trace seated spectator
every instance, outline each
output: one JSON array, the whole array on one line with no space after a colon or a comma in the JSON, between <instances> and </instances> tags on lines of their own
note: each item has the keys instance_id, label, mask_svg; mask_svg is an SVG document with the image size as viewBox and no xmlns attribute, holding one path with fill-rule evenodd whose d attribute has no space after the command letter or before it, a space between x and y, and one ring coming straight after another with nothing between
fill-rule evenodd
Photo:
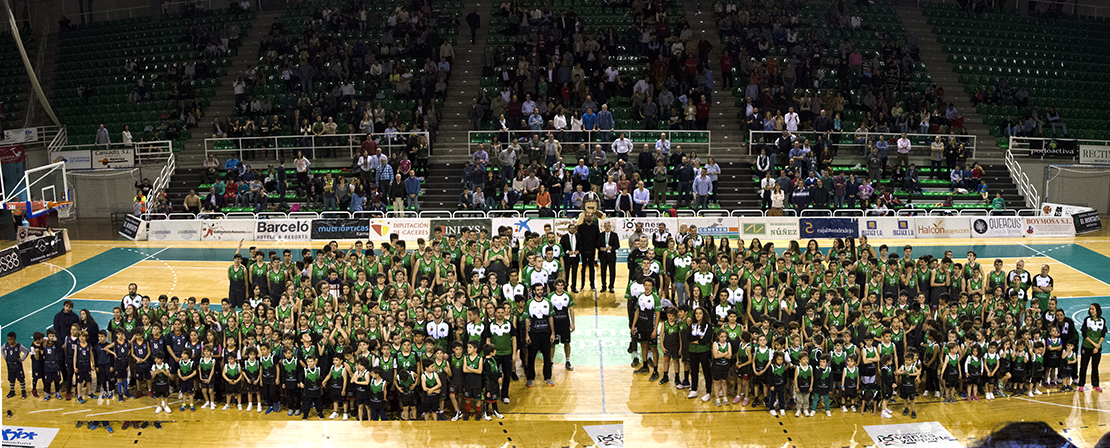
<instances>
[{"instance_id":1,"label":"seated spectator","mask_svg":"<svg viewBox=\"0 0 1110 448\"><path fill-rule=\"evenodd\" d=\"M976 189L977 193L979 193L981 197L981 202L986 203L990 200L989 196L990 192L988 185L986 181L981 181Z\"/></svg>"},{"instance_id":2,"label":"seated spectator","mask_svg":"<svg viewBox=\"0 0 1110 448\"><path fill-rule=\"evenodd\" d=\"M960 188L964 188L963 173L962 168L957 164L954 170L953 168L950 173L950 178L951 182L950 187L950 191Z\"/></svg>"},{"instance_id":3,"label":"seated spectator","mask_svg":"<svg viewBox=\"0 0 1110 448\"><path fill-rule=\"evenodd\" d=\"M911 163L903 176L903 188L910 193L922 193L922 191L918 177L918 171L916 165Z\"/></svg>"}]
</instances>

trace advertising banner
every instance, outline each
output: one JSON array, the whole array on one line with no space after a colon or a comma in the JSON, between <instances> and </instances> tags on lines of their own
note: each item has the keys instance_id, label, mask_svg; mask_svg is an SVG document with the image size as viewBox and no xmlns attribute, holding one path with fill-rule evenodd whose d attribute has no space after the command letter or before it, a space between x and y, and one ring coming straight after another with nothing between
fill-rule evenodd
<instances>
[{"instance_id":1,"label":"advertising banner","mask_svg":"<svg viewBox=\"0 0 1110 448\"><path fill-rule=\"evenodd\" d=\"M1076 230L1071 216L1054 217L1027 217L1023 218L1024 233L1025 237L1047 237L1074 236Z\"/></svg>"},{"instance_id":2,"label":"advertising banner","mask_svg":"<svg viewBox=\"0 0 1110 448\"><path fill-rule=\"evenodd\" d=\"M1095 210L1089 207L1075 206L1071 205L1045 202L1043 202L1041 209L1041 216L1064 216L1073 215L1077 213Z\"/></svg>"},{"instance_id":3,"label":"advertising banner","mask_svg":"<svg viewBox=\"0 0 1110 448\"><path fill-rule=\"evenodd\" d=\"M617 234L619 239L626 243L631 235L636 231L637 224L642 224L643 233L649 235L658 230L658 226L661 222L672 235L677 235L680 226L678 218L612 218L607 221L614 224L614 230ZM603 226L600 230L604 231Z\"/></svg>"},{"instance_id":4,"label":"advertising banner","mask_svg":"<svg viewBox=\"0 0 1110 448\"><path fill-rule=\"evenodd\" d=\"M151 241L200 241L202 228L200 220L155 220L147 223L147 239Z\"/></svg>"},{"instance_id":5,"label":"advertising banner","mask_svg":"<svg viewBox=\"0 0 1110 448\"><path fill-rule=\"evenodd\" d=\"M310 231L312 220L306 219L266 219L256 221L254 236L254 241L272 241L276 242L285 241L308 241L310 238Z\"/></svg>"},{"instance_id":6,"label":"advertising banner","mask_svg":"<svg viewBox=\"0 0 1110 448\"><path fill-rule=\"evenodd\" d=\"M0 163L4 164L19 163L26 161L26 154L23 145L13 145L11 146L0 146Z\"/></svg>"},{"instance_id":7,"label":"advertising banner","mask_svg":"<svg viewBox=\"0 0 1110 448\"><path fill-rule=\"evenodd\" d=\"M19 251L23 266L28 266L57 257L66 253L65 243L61 232L50 236L45 236L26 241L18 245Z\"/></svg>"},{"instance_id":8,"label":"advertising banner","mask_svg":"<svg viewBox=\"0 0 1110 448\"><path fill-rule=\"evenodd\" d=\"M734 217L692 217L688 218L679 218L679 225L696 226L699 235L706 236L712 236L717 240L723 237L732 238L737 238L740 236L739 219Z\"/></svg>"},{"instance_id":9,"label":"advertising banner","mask_svg":"<svg viewBox=\"0 0 1110 448\"><path fill-rule=\"evenodd\" d=\"M442 230L444 236L450 236L452 235L461 236L464 229L468 229L477 232L484 230L489 234L492 234L492 227L491 220L487 218L443 218L439 219L431 219L429 225L429 231L423 236L430 239L436 229Z\"/></svg>"},{"instance_id":10,"label":"advertising banner","mask_svg":"<svg viewBox=\"0 0 1110 448\"><path fill-rule=\"evenodd\" d=\"M245 240L250 241L254 240L255 220L248 220L220 219L222 220L205 220L201 221L201 228L200 239L203 241L234 241Z\"/></svg>"},{"instance_id":11,"label":"advertising banner","mask_svg":"<svg viewBox=\"0 0 1110 448\"><path fill-rule=\"evenodd\" d=\"M0 145L7 145L34 142L38 140L38 128L31 127L33 128L23 128L7 130L3 132L3 137L0 141Z\"/></svg>"},{"instance_id":12,"label":"advertising banner","mask_svg":"<svg viewBox=\"0 0 1110 448\"><path fill-rule=\"evenodd\" d=\"M140 240L146 240L146 223L135 215L130 214L126 215L119 231L120 235L132 241Z\"/></svg>"},{"instance_id":13,"label":"advertising banner","mask_svg":"<svg viewBox=\"0 0 1110 448\"><path fill-rule=\"evenodd\" d=\"M864 426L865 430L879 448L963 448L962 444L954 437L938 422L923 422L921 423L895 424Z\"/></svg>"},{"instance_id":14,"label":"advertising banner","mask_svg":"<svg viewBox=\"0 0 1110 448\"><path fill-rule=\"evenodd\" d=\"M1110 146L1088 145L1080 145L1080 151L1079 158L1080 164L1089 165L1110 165Z\"/></svg>"},{"instance_id":15,"label":"advertising banner","mask_svg":"<svg viewBox=\"0 0 1110 448\"><path fill-rule=\"evenodd\" d=\"M24 267L18 246L14 246L0 251L0 277L6 276L22 269Z\"/></svg>"},{"instance_id":16,"label":"advertising banner","mask_svg":"<svg viewBox=\"0 0 1110 448\"><path fill-rule=\"evenodd\" d=\"M1031 156L1045 158L1074 158L1079 156L1079 148L1078 141L1073 139L1052 139L1048 140L1032 139L1028 141Z\"/></svg>"},{"instance_id":17,"label":"advertising banner","mask_svg":"<svg viewBox=\"0 0 1110 448\"><path fill-rule=\"evenodd\" d=\"M856 238L859 236L859 226L856 218L808 218L804 217L799 219L800 237L808 239L813 238L819 239L824 238L845 238L849 237Z\"/></svg>"},{"instance_id":18,"label":"advertising banner","mask_svg":"<svg viewBox=\"0 0 1110 448\"><path fill-rule=\"evenodd\" d=\"M918 238L967 238L971 237L970 221L968 217L934 217L920 216L915 218L915 236Z\"/></svg>"},{"instance_id":19,"label":"advertising banner","mask_svg":"<svg viewBox=\"0 0 1110 448\"><path fill-rule=\"evenodd\" d=\"M48 448L60 430L55 428L26 427L15 425L2 425L3 447L24 448Z\"/></svg>"},{"instance_id":20,"label":"advertising banner","mask_svg":"<svg viewBox=\"0 0 1110 448\"><path fill-rule=\"evenodd\" d=\"M879 238L915 238L914 218L906 217L865 217L858 219L859 225L859 236L865 236L870 239Z\"/></svg>"},{"instance_id":21,"label":"advertising banner","mask_svg":"<svg viewBox=\"0 0 1110 448\"><path fill-rule=\"evenodd\" d=\"M551 229L558 234L566 233L568 228L577 222L577 218L538 218L520 217L518 218L493 218L491 228L495 232L502 226L512 228L514 239L522 239L527 232L543 233L546 226L551 226ZM602 226L598 229L604 231Z\"/></svg>"},{"instance_id":22,"label":"advertising banner","mask_svg":"<svg viewBox=\"0 0 1110 448\"><path fill-rule=\"evenodd\" d=\"M343 218L341 219L315 219L311 221L310 230L311 239L331 240L350 239L367 239L369 236L369 219L357 219Z\"/></svg>"},{"instance_id":23,"label":"advertising banner","mask_svg":"<svg viewBox=\"0 0 1110 448\"><path fill-rule=\"evenodd\" d=\"M369 239L372 241L388 241L391 234L397 234L400 240L413 241L419 238L427 238L431 231L431 221L428 219L410 218L397 218L393 219L371 219L369 226Z\"/></svg>"},{"instance_id":24,"label":"advertising banner","mask_svg":"<svg viewBox=\"0 0 1110 448\"><path fill-rule=\"evenodd\" d=\"M799 238L800 232L797 218L772 217L758 218L745 218L739 218L741 231L740 237L745 239L758 238L762 240L767 239L795 239Z\"/></svg>"},{"instance_id":25,"label":"advertising banner","mask_svg":"<svg viewBox=\"0 0 1110 448\"><path fill-rule=\"evenodd\" d=\"M1023 219L1020 217L971 217L971 222L972 236L976 238L999 237L1021 237L1023 233Z\"/></svg>"},{"instance_id":26,"label":"advertising banner","mask_svg":"<svg viewBox=\"0 0 1110 448\"><path fill-rule=\"evenodd\" d=\"M48 151L48 158L50 163L65 162L65 166L67 170L85 170L92 169L92 150L68 150L66 151Z\"/></svg>"},{"instance_id":27,"label":"advertising banner","mask_svg":"<svg viewBox=\"0 0 1110 448\"><path fill-rule=\"evenodd\" d=\"M1102 229L1101 219L1096 209L1085 212L1077 213L1072 215L1076 234L1081 234L1098 231Z\"/></svg>"},{"instance_id":28,"label":"advertising banner","mask_svg":"<svg viewBox=\"0 0 1110 448\"><path fill-rule=\"evenodd\" d=\"M134 149L130 148L123 149L100 149L92 150L92 162L93 168L100 169L129 168L135 166Z\"/></svg>"}]
</instances>

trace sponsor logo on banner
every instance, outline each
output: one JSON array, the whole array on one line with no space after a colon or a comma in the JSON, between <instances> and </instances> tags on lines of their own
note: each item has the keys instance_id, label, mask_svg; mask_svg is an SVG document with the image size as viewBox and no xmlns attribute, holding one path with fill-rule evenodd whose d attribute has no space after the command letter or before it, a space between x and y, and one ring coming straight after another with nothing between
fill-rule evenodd
<instances>
[{"instance_id":1,"label":"sponsor logo on banner","mask_svg":"<svg viewBox=\"0 0 1110 448\"><path fill-rule=\"evenodd\" d=\"M68 150L66 151L49 151L48 158L50 163L65 162L65 168L68 170L85 170L92 169L92 150Z\"/></svg>"},{"instance_id":2,"label":"sponsor logo on banner","mask_svg":"<svg viewBox=\"0 0 1110 448\"><path fill-rule=\"evenodd\" d=\"M514 239L522 239L527 232L543 233L545 225L551 225L553 231L559 234L566 233L568 228L577 222L577 218L537 218L520 217L516 218L493 218L491 226L494 232L502 226L512 228ZM603 229L599 225L599 231Z\"/></svg>"},{"instance_id":3,"label":"sponsor logo on banner","mask_svg":"<svg viewBox=\"0 0 1110 448\"><path fill-rule=\"evenodd\" d=\"M913 220L909 218L859 218L859 235L871 238L915 238L915 232Z\"/></svg>"},{"instance_id":4,"label":"sponsor logo on banner","mask_svg":"<svg viewBox=\"0 0 1110 448\"><path fill-rule=\"evenodd\" d=\"M1079 156L1079 149L1078 140L1070 139L1051 139L1047 140L1037 139L1029 139L1028 142L1031 156L1045 158L1074 158Z\"/></svg>"},{"instance_id":5,"label":"sponsor logo on banner","mask_svg":"<svg viewBox=\"0 0 1110 448\"><path fill-rule=\"evenodd\" d=\"M954 437L938 422L923 422L921 423L899 424L864 426L865 430L875 443L877 447L884 448L962 448L962 444Z\"/></svg>"},{"instance_id":6,"label":"sponsor logo on banner","mask_svg":"<svg viewBox=\"0 0 1110 448\"><path fill-rule=\"evenodd\" d=\"M425 238L429 235L431 225L429 219L406 218L398 218L396 219L374 219L370 220L369 229L369 239L377 241L387 241L391 234L397 234L401 240L414 240L417 238Z\"/></svg>"},{"instance_id":7,"label":"sponsor logo on banner","mask_svg":"<svg viewBox=\"0 0 1110 448\"><path fill-rule=\"evenodd\" d=\"M92 164L94 169L128 168L135 166L134 155L134 150L131 148L123 149L98 149L92 151Z\"/></svg>"},{"instance_id":8,"label":"sponsor logo on banner","mask_svg":"<svg viewBox=\"0 0 1110 448\"><path fill-rule=\"evenodd\" d=\"M1023 226L1023 221L1021 217L972 217L971 221L972 237L1018 237L1022 236Z\"/></svg>"},{"instance_id":9,"label":"sponsor logo on banner","mask_svg":"<svg viewBox=\"0 0 1110 448\"><path fill-rule=\"evenodd\" d=\"M434 231L438 229L442 231L444 236L453 236L451 235L461 236L464 229L468 229L477 232L484 230L491 235L491 220L484 218L461 218L453 219L431 219L429 225L429 230L423 237L430 238L434 236Z\"/></svg>"},{"instance_id":10,"label":"sponsor logo on banner","mask_svg":"<svg viewBox=\"0 0 1110 448\"><path fill-rule=\"evenodd\" d=\"M1080 234L1098 231L1102 229L1101 219L1096 209L1085 212L1077 213L1072 216L1074 223L1076 234Z\"/></svg>"},{"instance_id":11,"label":"sponsor logo on banner","mask_svg":"<svg viewBox=\"0 0 1110 448\"><path fill-rule=\"evenodd\" d=\"M17 246L14 246L0 251L0 277L6 276L22 269L24 265L23 265L19 250Z\"/></svg>"},{"instance_id":12,"label":"sponsor logo on banner","mask_svg":"<svg viewBox=\"0 0 1110 448\"><path fill-rule=\"evenodd\" d=\"M26 161L26 152L23 145L13 145L11 146L4 146L0 147L0 163L5 164L20 163Z\"/></svg>"},{"instance_id":13,"label":"sponsor logo on banner","mask_svg":"<svg viewBox=\"0 0 1110 448\"><path fill-rule=\"evenodd\" d=\"M915 228L915 236L918 238L966 238L971 237L971 232L969 218L965 217L914 217Z\"/></svg>"},{"instance_id":14,"label":"sponsor logo on banner","mask_svg":"<svg viewBox=\"0 0 1110 448\"><path fill-rule=\"evenodd\" d=\"M1110 146L1088 145L1080 145L1080 150L1079 159L1081 164L1088 165L1110 165Z\"/></svg>"},{"instance_id":15,"label":"sponsor logo on banner","mask_svg":"<svg viewBox=\"0 0 1110 448\"><path fill-rule=\"evenodd\" d=\"M18 246L23 265L28 266L66 254L66 250L63 235L60 232L53 235L40 237L20 243Z\"/></svg>"},{"instance_id":16,"label":"sponsor logo on banner","mask_svg":"<svg viewBox=\"0 0 1110 448\"><path fill-rule=\"evenodd\" d=\"M247 220L221 219L223 220L204 220L201 224L201 241L225 241L254 240L255 221Z\"/></svg>"},{"instance_id":17,"label":"sponsor logo on banner","mask_svg":"<svg viewBox=\"0 0 1110 448\"><path fill-rule=\"evenodd\" d=\"M136 216L131 214L126 215L119 231L120 235L130 240L145 240L145 222Z\"/></svg>"},{"instance_id":18,"label":"sponsor logo on banner","mask_svg":"<svg viewBox=\"0 0 1110 448\"><path fill-rule=\"evenodd\" d=\"M800 236L804 238L845 238L850 237L855 238L859 236L859 228L857 219L853 218L799 218Z\"/></svg>"},{"instance_id":19,"label":"sponsor logo on banner","mask_svg":"<svg viewBox=\"0 0 1110 448\"><path fill-rule=\"evenodd\" d=\"M605 425L583 425L583 428L595 443L596 447L605 447L612 448L624 446L624 441L623 424L609 424Z\"/></svg>"},{"instance_id":20,"label":"sponsor logo on banner","mask_svg":"<svg viewBox=\"0 0 1110 448\"><path fill-rule=\"evenodd\" d=\"M5 425L0 428L0 433L2 433L3 447L36 448L44 448L49 447L52 441L58 433L60 429L54 428L25 427L19 426L11 426Z\"/></svg>"},{"instance_id":21,"label":"sponsor logo on banner","mask_svg":"<svg viewBox=\"0 0 1110 448\"><path fill-rule=\"evenodd\" d=\"M308 241L310 237L311 220L305 219L266 219L256 221L254 236L254 241Z\"/></svg>"},{"instance_id":22,"label":"sponsor logo on banner","mask_svg":"<svg viewBox=\"0 0 1110 448\"><path fill-rule=\"evenodd\" d=\"M773 217L769 218L740 218L740 236L746 238L771 238L792 239L800 236L798 218L790 218Z\"/></svg>"},{"instance_id":23,"label":"sponsor logo on banner","mask_svg":"<svg viewBox=\"0 0 1110 448\"><path fill-rule=\"evenodd\" d=\"M1082 212L1095 210L1093 208L1054 203L1044 202L1043 201L1041 209L1041 216L1067 216Z\"/></svg>"},{"instance_id":24,"label":"sponsor logo on banner","mask_svg":"<svg viewBox=\"0 0 1110 448\"><path fill-rule=\"evenodd\" d=\"M345 219L315 219L311 221L310 230L311 239L333 240L346 239L367 239L369 236L369 219Z\"/></svg>"},{"instance_id":25,"label":"sponsor logo on banner","mask_svg":"<svg viewBox=\"0 0 1110 448\"><path fill-rule=\"evenodd\" d=\"M673 235L677 234L680 225L678 218L615 218L608 220L614 223L615 231L620 239L626 241L636 230L636 225L642 222L642 232L648 235L658 230L658 225L662 223L669 232ZM599 227L603 232L603 227Z\"/></svg>"},{"instance_id":26,"label":"sponsor logo on banner","mask_svg":"<svg viewBox=\"0 0 1110 448\"><path fill-rule=\"evenodd\" d=\"M1072 216L1062 216L1060 217L1029 217L1023 218L1024 234L1027 237L1069 236L1075 236L1075 229Z\"/></svg>"},{"instance_id":27,"label":"sponsor logo on banner","mask_svg":"<svg viewBox=\"0 0 1110 448\"><path fill-rule=\"evenodd\" d=\"M0 140L0 145L8 145L22 143L34 142L38 140L37 128L22 128L20 129L14 129L3 131L3 140Z\"/></svg>"},{"instance_id":28,"label":"sponsor logo on banner","mask_svg":"<svg viewBox=\"0 0 1110 448\"><path fill-rule=\"evenodd\" d=\"M201 238L201 232L202 226L198 220L156 220L148 222L148 240L155 241L199 241Z\"/></svg>"},{"instance_id":29,"label":"sponsor logo on banner","mask_svg":"<svg viewBox=\"0 0 1110 448\"><path fill-rule=\"evenodd\" d=\"M25 241L47 235L50 229L46 228L32 227L17 227L17 242L21 243Z\"/></svg>"},{"instance_id":30,"label":"sponsor logo on banner","mask_svg":"<svg viewBox=\"0 0 1110 448\"><path fill-rule=\"evenodd\" d=\"M738 237L740 234L739 222L738 218L732 217L697 217L693 218L679 218L679 225L696 226L699 235L708 236L714 236L716 240L722 237Z\"/></svg>"}]
</instances>

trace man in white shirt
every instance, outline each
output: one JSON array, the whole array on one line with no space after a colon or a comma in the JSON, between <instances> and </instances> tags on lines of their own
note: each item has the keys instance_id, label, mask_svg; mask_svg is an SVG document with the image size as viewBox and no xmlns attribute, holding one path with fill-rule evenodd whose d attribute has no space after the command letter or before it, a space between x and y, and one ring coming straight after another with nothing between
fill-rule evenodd
<instances>
[{"instance_id":1,"label":"man in white shirt","mask_svg":"<svg viewBox=\"0 0 1110 448\"><path fill-rule=\"evenodd\" d=\"M909 160L908 158L911 147L911 143L904 132L903 132L897 142L898 164L903 167L909 167Z\"/></svg>"},{"instance_id":2,"label":"man in white shirt","mask_svg":"<svg viewBox=\"0 0 1110 448\"><path fill-rule=\"evenodd\" d=\"M655 148L660 151L663 155L665 157L669 156L670 152L671 142L667 138L666 133L661 133L659 139L656 143Z\"/></svg>"},{"instance_id":3,"label":"man in white shirt","mask_svg":"<svg viewBox=\"0 0 1110 448\"><path fill-rule=\"evenodd\" d=\"M612 83L616 82L617 76L619 75L619 71L612 65L606 68L605 73L608 82Z\"/></svg>"},{"instance_id":4,"label":"man in white shirt","mask_svg":"<svg viewBox=\"0 0 1110 448\"><path fill-rule=\"evenodd\" d=\"M299 184L303 186L307 186L309 181L308 177L309 167L312 163L303 155L302 151L298 151L297 156L294 163L295 169Z\"/></svg>"},{"instance_id":5,"label":"man in white shirt","mask_svg":"<svg viewBox=\"0 0 1110 448\"><path fill-rule=\"evenodd\" d=\"M643 210L650 202L650 191L645 188L643 181L637 181L637 187L633 193L633 216L638 217L647 217Z\"/></svg>"},{"instance_id":6,"label":"man in white shirt","mask_svg":"<svg viewBox=\"0 0 1110 448\"><path fill-rule=\"evenodd\" d=\"M129 306L133 306L137 311L142 305L142 296L137 293L137 284L131 282L128 286L128 294L124 296L121 302L121 306L125 309Z\"/></svg>"},{"instance_id":7,"label":"man in white shirt","mask_svg":"<svg viewBox=\"0 0 1110 448\"><path fill-rule=\"evenodd\" d=\"M633 148L633 143L626 137L624 133L620 133L620 137L612 144L613 150L617 155L618 159L626 161L628 160L628 155Z\"/></svg>"},{"instance_id":8,"label":"man in white shirt","mask_svg":"<svg viewBox=\"0 0 1110 448\"><path fill-rule=\"evenodd\" d=\"M784 118L785 118L786 129L792 133L798 131L798 126L800 122L799 115L795 112L793 107L791 106L788 111Z\"/></svg>"}]
</instances>

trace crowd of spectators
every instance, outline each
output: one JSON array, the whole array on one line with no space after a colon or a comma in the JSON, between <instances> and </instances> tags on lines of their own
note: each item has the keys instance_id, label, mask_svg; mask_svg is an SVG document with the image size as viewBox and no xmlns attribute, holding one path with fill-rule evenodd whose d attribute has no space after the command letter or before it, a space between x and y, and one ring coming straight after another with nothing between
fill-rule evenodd
<instances>
[{"instance_id":1,"label":"crowd of spectators","mask_svg":"<svg viewBox=\"0 0 1110 448\"><path fill-rule=\"evenodd\" d=\"M302 24L292 24L275 18L259 49L260 64L247 67L233 85L238 116L230 118L225 130L229 136L357 134L416 131L429 131L433 141L440 117L435 101L444 97L454 55L453 45L439 34L443 27L453 25L453 18L434 14L431 0L419 0L396 8L388 16L378 17L367 9L371 7L367 2L347 2L335 8L323 6L309 10ZM387 106L394 99L412 102L413 107L408 110Z\"/></svg>"}]
</instances>

